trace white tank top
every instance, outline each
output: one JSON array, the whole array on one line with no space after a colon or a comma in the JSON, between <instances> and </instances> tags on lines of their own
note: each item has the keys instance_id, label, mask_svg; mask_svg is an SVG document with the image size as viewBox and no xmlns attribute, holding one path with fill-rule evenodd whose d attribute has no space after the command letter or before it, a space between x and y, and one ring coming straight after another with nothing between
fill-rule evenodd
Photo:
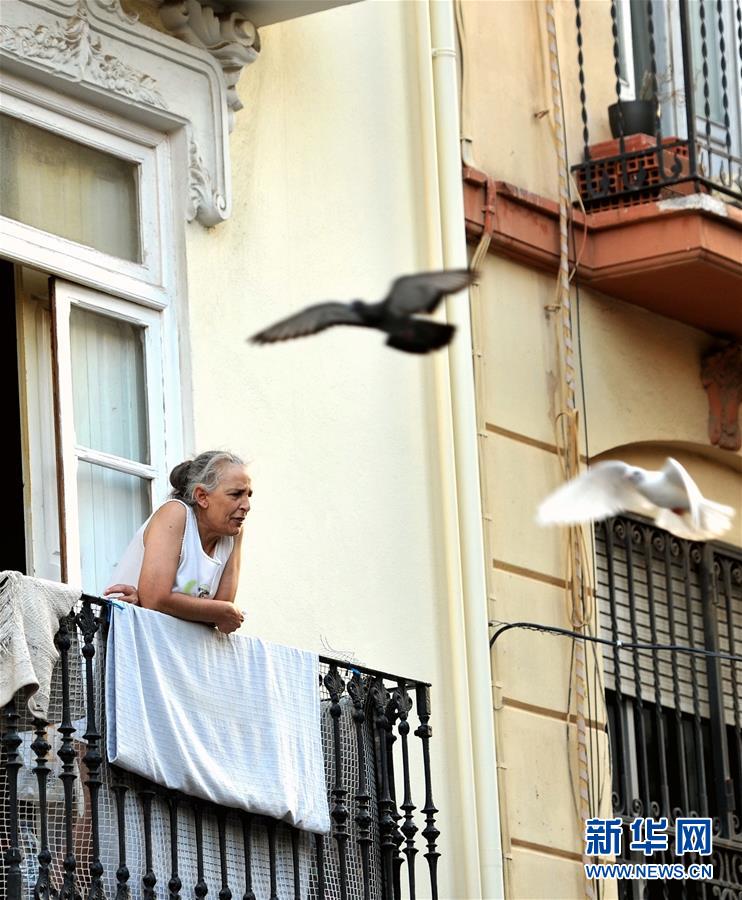
<instances>
[{"instance_id":1,"label":"white tank top","mask_svg":"<svg viewBox=\"0 0 742 900\"><path fill-rule=\"evenodd\" d=\"M216 594L222 574L233 549L235 539L231 536L221 536L218 541L212 558L203 549L194 512L187 504L180 500L173 498L165 502L177 502L186 508L186 517L178 567L172 591L199 597L212 597ZM110 580L110 584L120 583L138 586L144 555L144 532L152 517L151 515L135 534L114 570Z\"/></svg>"}]
</instances>

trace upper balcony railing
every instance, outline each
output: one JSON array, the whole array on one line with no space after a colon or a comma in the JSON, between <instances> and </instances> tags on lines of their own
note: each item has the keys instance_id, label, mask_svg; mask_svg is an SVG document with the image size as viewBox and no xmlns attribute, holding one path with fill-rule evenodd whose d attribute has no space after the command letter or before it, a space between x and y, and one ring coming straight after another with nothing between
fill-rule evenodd
<instances>
[{"instance_id":1,"label":"upper balcony railing","mask_svg":"<svg viewBox=\"0 0 742 900\"><path fill-rule=\"evenodd\" d=\"M390 900L404 895L415 898L417 878L425 881L424 895L437 897L438 830L431 781L430 750L430 690L427 684L326 657L320 657L320 724L332 831L327 837L300 831L283 822L214 805L155 784L109 764L105 752L105 637L108 622L103 601L87 596L63 622L55 640L60 656L53 675L48 721L32 718L21 692L0 713L0 896L13 900L77 900L119 900L213 896L223 900L232 898ZM416 855L423 850L426 863L416 866Z\"/></svg>"},{"instance_id":2,"label":"upper balcony railing","mask_svg":"<svg viewBox=\"0 0 742 900\"><path fill-rule=\"evenodd\" d=\"M583 161L573 168L584 207L588 210L610 209L683 194L698 193L716 194L733 201L742 201L742 11L738 0L680 0L675 4L646 0L612 0L606 8L604 35L595 34L596 13L591 14L591 29L583 28L584 3L575 0L580 113L582 122ZM592 144L589 125L600 111L592 104L609 77L614 83L614 104L607 110L615 140ZM605 58L602 71L596 72L585 60L595 59L593 41L612 46L612 58Z\"/></svg>"}]
</instances>

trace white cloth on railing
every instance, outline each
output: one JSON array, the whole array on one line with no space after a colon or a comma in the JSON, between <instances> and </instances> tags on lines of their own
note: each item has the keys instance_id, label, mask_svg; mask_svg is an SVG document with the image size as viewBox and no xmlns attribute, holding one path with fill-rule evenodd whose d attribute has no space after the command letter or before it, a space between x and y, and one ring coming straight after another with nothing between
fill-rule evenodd
<instances>
[{"instance_id":1,"label":"white cloth on railing","mask_svg":"<svg viewBox=\"0 0 742 900\"><path fill-rule=\"evenodd\" d=\"M167 787L222 805L284 820L303 830L327 834L330 826L320 729L319 664L318 655L239 634L225 635L212 628L127 604L124 609L113 609L108 639L106 679L107 743L109 761Z\"/></svg>"},{"instance_id":2,"label":"white cloth on railing","mask_svg":"<svg viewBox=\"0 0 742 900\"><path fill-rule=\"evenodd\" d=\"M62 584L29 577L14 571L1 571L0 576L0 708L7 704L19 689L26 689L28 707L32 715L43 719L47 717L52 672L59 655L54 643L60 620L70 612L81 595L81 591Z\"/></svg>"}]
</instances>

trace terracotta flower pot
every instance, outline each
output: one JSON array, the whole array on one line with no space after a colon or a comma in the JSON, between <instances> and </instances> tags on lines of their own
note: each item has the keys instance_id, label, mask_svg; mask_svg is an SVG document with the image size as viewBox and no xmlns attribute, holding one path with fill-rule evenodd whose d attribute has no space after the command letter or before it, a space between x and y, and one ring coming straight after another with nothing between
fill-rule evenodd
<instances>
[{"instance_id":1,"label":"terracotta flower pot","mask_svg":"<svg viewBox=\"0 0 742 900\"><path fill-rule=\"evenodd\" d=\"M614 138L619 138L621 131L624 136L641 133L651 135L655 135L656 123L656 106L653 100L627 100L620 102L622 123L623 128L619 129L619 103L617 102L608 107L608 114L611 133Z\"/></svg>"}]
</instances>

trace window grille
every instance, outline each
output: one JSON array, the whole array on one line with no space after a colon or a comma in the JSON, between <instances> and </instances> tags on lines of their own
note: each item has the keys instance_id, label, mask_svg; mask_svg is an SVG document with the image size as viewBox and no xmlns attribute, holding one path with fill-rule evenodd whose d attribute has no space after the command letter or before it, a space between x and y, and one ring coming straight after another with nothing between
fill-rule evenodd
<instances>
[{"instance_id":1,"label":"window grille","mask_svg":"<svg viewBox=\"0 0 742 900\"><path fill-rule=\"evenodd\" d=\"M611 754L614 815L620 815L626 824L637 816L668 817L671 832L678 816L710 816L714 823L713 880L677 883L678 897L740 896L742 877L742 662L729 657L742 657L742 553L731 548L680 540L648 523L624 516L596 526L596 583L601 637L622 643L660 645L646 649L614 647L603 654ZM677 887L657 882L641 886L626 881L619 886L619 896L672 897ZM677 862L668 851L660 861ZM709 860L687 859L685 863Z\"/></svg>"}]
</instances>

